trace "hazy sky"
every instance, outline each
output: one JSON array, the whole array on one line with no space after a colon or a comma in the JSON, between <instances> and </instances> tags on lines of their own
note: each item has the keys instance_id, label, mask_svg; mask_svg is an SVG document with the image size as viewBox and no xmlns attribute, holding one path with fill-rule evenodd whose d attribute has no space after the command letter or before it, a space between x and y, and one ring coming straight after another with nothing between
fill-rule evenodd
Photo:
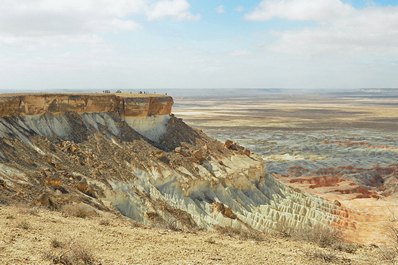
<instances>
[{"instance_id":1,"label":"hazy sky","mask_svg":"<svg viewBox=\"0 0 398 265\"><path fill-rule=\"evenodd\" d=\"M228 0L0 0L0 89L101 88L231 88L241 87L262 88L344 88L379 87L398 87L398 0Z\"/></svg>"}]
</instances>

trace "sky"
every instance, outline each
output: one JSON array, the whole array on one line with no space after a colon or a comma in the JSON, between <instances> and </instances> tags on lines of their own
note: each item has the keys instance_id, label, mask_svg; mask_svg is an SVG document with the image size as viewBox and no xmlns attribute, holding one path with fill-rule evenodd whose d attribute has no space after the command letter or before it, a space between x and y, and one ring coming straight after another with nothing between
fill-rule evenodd
<instances>
[{"instance_id":1,"label":"sky","mask_svg":"<svg viewBox=\"0 0 398 265\"><path fill-rule=\"evenodd\" d=\"M282 88L311 89L398 88L398 0L75 0L0 0L0 90L88 89L193 88Z\"/></svg>"}]
</instances>

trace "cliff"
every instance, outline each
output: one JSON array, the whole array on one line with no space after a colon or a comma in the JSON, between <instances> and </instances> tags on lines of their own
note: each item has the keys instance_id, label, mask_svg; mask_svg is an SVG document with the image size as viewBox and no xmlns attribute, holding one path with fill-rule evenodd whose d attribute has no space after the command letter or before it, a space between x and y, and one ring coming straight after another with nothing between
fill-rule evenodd
<instances>
[{"instance_id":1,"label":"cliff","mask_svg":"<svg viewBox=\"0 0 398 265\"><path fill-rule=\"evenodd\" d=\"M192 128L179 119L170 114L173 102L172 98L158 95L102 94L81 94L77 95L61 94L12 95L0 96L0 174L0 203L25 203L62 211L64 205L82 203L101 211L117 210L124 215L144 224L189 230L198 228L213 229L218 226L261 232L282 229L293 229L316 225L352 227L352 223L346 219L347 214L343 208L320 198L296 191L280 183L265 173L264 162L260 156L223 144L200 131Z\"/></svg>"},{"instance_id":2,"label":"cliff","mask_svg":"<svg viewBox=\"0 0 398 265\"><path fill-rule=\"evenodd\" d=\"M173 97L155 94L129 94L125 93L111 94L93 94L8 94L0 95L0 117L19 117L25 119L30 119L34 116L49 114L59 115L71 112L79 114L106 113L112 113L118 116L132 128L144 136L153 141L158 141L165 132L166 128L166 124L170 117L173 104ZM41 131L41 128L36 128L36 132ZM0 124L0 137L2 132ZM52 136L48 134L44 136Z\"/></svg>"},{"instance_id":3,"label":"cliff","mask_svg":"<svg viewBox=\"0 0 398 265\"><path fill-rule=\"evenodd\" d=\"M125 93L117 94L93 94L6 94L0 95L0 117L28 115L41 115L47 113L63 113L67 112L88 113L116 112L123 116L143 117L157 115L169 115L171 112L173 101L172 97L162 95L130 94Z\"/></svg>"}]
</instances>

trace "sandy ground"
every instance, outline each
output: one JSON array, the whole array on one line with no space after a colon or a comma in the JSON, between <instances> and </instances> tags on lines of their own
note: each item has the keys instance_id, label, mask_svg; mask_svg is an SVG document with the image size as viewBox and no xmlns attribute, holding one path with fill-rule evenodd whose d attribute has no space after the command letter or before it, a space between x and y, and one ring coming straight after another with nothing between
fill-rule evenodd
<instances>
[{"instance_id":1,"label":"sandy ground","mask_svg":"<svg viewBox=\"0 0 398 265\"><path fill-rule=\"evenodd\" d=\"M316 98L309 97L305 98L297 99L292 98L284 99L251 98L201 100L202 99L174 99L177 103L173 111L177 116L184 119L191 125L204 128L209 127L254 127L286 129L298 129L343 128L376 128L390 130L397 130L398 126L398 99L376 99Z\"/></svg>"},{"instance_id":2,"label":"sandy ground","mask_svg":"<svg viewBox=\"0 0 398 265\"><path fill-rule=\"evenodd\" d=\"M264 241L258 241L248 238L243 239L214 232L179 232L139 226L123 217L108 213L101 213L97 216L84 219L42 209L31 209L13 206L0 206L0 264L54 264L53 260L63 255L74 255L73 249L86 253L94 260L93 264L326 264L371 264L377 262L381 264L392 264L381 260L380 249L374 246L362 246L354 254L328 248L322 248L310 243L295 241L288 238L273 236L265 236Z\"/></svg>"}]
</instances>

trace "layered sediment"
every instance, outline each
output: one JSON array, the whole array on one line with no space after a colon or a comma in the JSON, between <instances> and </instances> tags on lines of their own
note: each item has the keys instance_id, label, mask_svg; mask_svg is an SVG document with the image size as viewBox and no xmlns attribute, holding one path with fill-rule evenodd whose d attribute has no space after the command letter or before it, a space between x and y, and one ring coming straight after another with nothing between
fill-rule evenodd
<instances>
[{"instance_id":1,"label":"layered sediment","mask_svg":"<svg viewBox=\"0 0 398 265\"><path fill-rule=\"evenodd\" d=\"M41 115L47 113L63 113L67 112L86 113L93 113L116 112L122 116L143 117L158 115L169 115L171 112L173 101L172 97L162 95L130 94L123 93L119 94L101 94L96 94L8 94L0 95L0 117L34 115Z\"/></svg>"},{"instance_id":2,"label":"layered sediment","mask_svg":"<svg viewBox=\"0 0 398 265\"><path fill-rule=\"evenodd\" d=\"M20 201L56 209L72 203L84 203L98 210L118 209L122 214L142 223L184 229L201 228L212 229L216 226L262 231L296 228L319 225L327 227L336 225L356 228L347 218L349 213L339 206L318 197L299 192L285 186L266 174L262 158L239 148L230 148L200 131L192 128L171 114L173 99L165 96L129 95L65 95L17 95L0 97L0 202L9 203Z\"/></svg>"},{"instance_id":3,"label":"layered sediment","mask_svg":"<svg viewBox=\"0 0 398 265\"><path fill-rule=\"evenodd\" d=\"M31 121L34 116L49 114L53 114L57 116L70 112L81 114L100 113L112 113L118 115L121 119L126 121L131 127L153 141L158 141L161 136L165 131L165 127L172 109L173 101L171 97L162 95L132 94L121 93L119 94L9 94L0 96L0 117L20 117L21 119ZM0 129L0 134L5 131ZM36 132L41 130L37 127Z\"/></svg>"}]
</instances>

